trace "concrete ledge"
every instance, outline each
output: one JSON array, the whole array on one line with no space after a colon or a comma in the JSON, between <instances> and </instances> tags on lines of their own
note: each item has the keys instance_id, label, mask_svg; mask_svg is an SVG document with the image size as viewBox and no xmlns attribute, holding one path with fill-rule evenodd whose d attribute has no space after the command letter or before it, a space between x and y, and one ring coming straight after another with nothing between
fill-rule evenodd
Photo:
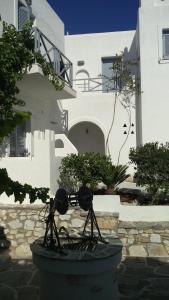
<instances>
[{"instance_id":1,"label":"concrete ledge","mask_svg":"<svg viewBox=\"0 0 169 300\"><path fill-rule=\"evenodd\" d=\"M120 196L116 195L95 195L94 198L93 202L94 206L94 210L97 212L119 213L119 220L123 221L140 222L138 221L147 222L161 222L161 221L165 222L169 221L169 206L144 206L126 205L122 205L120 202Z\"/></svg>"}]
</instances>

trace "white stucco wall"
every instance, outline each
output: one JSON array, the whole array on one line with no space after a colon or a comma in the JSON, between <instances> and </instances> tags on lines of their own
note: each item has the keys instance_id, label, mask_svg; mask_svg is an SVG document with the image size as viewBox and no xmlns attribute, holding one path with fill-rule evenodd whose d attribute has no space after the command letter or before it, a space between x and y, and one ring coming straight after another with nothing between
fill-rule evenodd
<instances>
[{"instance_id":1,"label":"white stucco wall","mask_svg":"<svg viewBox=\"0 0 169 300\"><path fill-rule=\"evenodd\" d=\"M167 206L144 206L128 205L124 205L120 203L120 196L116 195L107 195L101 196L99 195L95 195L93 199L93 206L95 211L98 212L106 212L119 214L119 220L121 221L134 222L162 222L169 221L169 207Z\"/></svg>"},{"instance_id":2,"label":"white stucco wall","mask_svg":"<svg viewBox=\"0 0 169 300\"><path fill-rule=\"evenodd\" d=\"M102 73L102 69L101 60L102 57L111 57L116 55L116 54L120 55L122 51L128 52L130 48L134 37L135 31L125 31L121 32L117 32L97 33L78 35L69 35L65 36L65 54L69 57L74 64L74 79L76 74L80 70L84 69L88 71L91 78L99 77L97 76ZM85 60L85 65L81 67L77 66L77 62L80 60Z\"/></svg>"},{"instance_id":3,"label":"white stucco wall","mask_svg":"<svg viewBox=\"0 0 169 300\"><path fill-rule=\"evenodd\" d=\"M46 0L33 0L32 3L32 7L33 15L34 13L36 19L35 24L48 38L51 41L55 44L56 47L64 53L64 24L60 18L58 16L55 11L54 11Z\"/></svg>"},{"instance_id":4,"label":"white stucco wall","mask_svg":"<svg viewBox=\"0 0 169 300\"><path fill-rule=\"evenodd\" d=\"M114 32L94 34L89 34L69 36L65 36L65 52L66 54L74 64L74 78L76 78L76 74L81 70L85 70L89 73L89 77L95 78L102 74L102 63L101 59L104 57L111 57L117 54L120 55L123 50L130 59L130 55L129 51L131 47L135 33L135 31L129 31L127 32ZM96 92L83 93L78 91L77 98L73 102L66 100L62 103L64 109L68 110L69 117L68 119L69 123L68 124L70 130L75 124L86 121L91 122L99 126L103 133L106 140L112 122L115 99L115 92L108 93ZM121 104L117 101L114 125L110 135L109 145L113 163L117 163L119 151L126 137L127 136L122 133L127 129L122 127L125 123L129 126L129 121L127 112ZM120 162L123 163L128 163L128 156L129 148L136 145L136 136L129 134L129 137L121 153ZM135 124L135 110L131 108L131 122ZM81 67L77 66L77 61L83 61L86 63ZM83 135L78 137L83 140ZM135 131L135 128L131 128Z\"/></svg>"},{"instance_id":5,"label":"white stucco wall","mask_svg":"<svg viewBox=\"0 0 169 300\"><path fill-rule=\"evenodd\" d=\"M18 181L23 184L30 184L34 187L45 187L50 188L50 195L54 196L56 192L59 187L58 181L59 177L59 167L61 163L62 158L68 154L73 153L77 154L77 150L73 146L64 134L55 134L55 132L51 130L45 130L43 131L37 130L33 132L32 137L34 142L33 145L33 154L28 157L8 157L0 158L0 168L6 168L11 179ZM8 198L5 193L4 195L0 195L0 203L6 204L9 203L13 204L14 200L13 196ZM55 148L55 141L59 139L62 140L64 147L62 148ZM29 203L29 199L25 199L24 203Z\"/></svg>"},{"instance_id":6,"label":"white stucco wall","mask_svg":"<svg viewBox=\"0 0 169 300\"><path fill-rule=\"evenodd\" d=\"M37 26L48 38L51 41L63 52L64 52L64 24L46 0L32 0L32 12L35 17L35 26ZM18 27L18 0L0 0L0 14L3 20ZM24 0L21 1L24 2Z\"/></svg>"},{"instance_id":7,"label":"white stucco wall","mask_svg":"<svg viewBox=\"0 0 169 300\"><path fill-rule=\"evenodd\" d=\"M3 20L8 23L15 24L16 22L16 12L15 14L16 10L17 2L19 0L0 0L0 13L2 20Z\"/></svg>"},{"instance_id":8,"label":"white stucco wall","mask_svg":"<svg viewBox=\"0 0 169 300\"><path fill-rule=\"evenodd\" d=\"M162 29L169 28L169 0L160 1L162 0L142 0L140 9L139 10L139 28L140 50L141 87L142 93L141 95L142 125L142 135L143 143L154 141L158 141L164 143L169 141L168 121L169 101L169 90L168 86L169 80L169 60L162 60Z\"/></svg>"},{"instance_id":9,"label":"white stucco wall","mask_svg":"<svg viewBox=\"0 0 169 300\"><path fill-rule=\"evenodd\" d=\"M116 195L103 195L105 196L98 195L93 197L93 206L95 211L98 212L108 212L113 214L117 214L119 215L119 219L120 221L133 222L168 222L169 220L169 206L153 205L142 206L136 205L124 205L120 203L120 196Z\"/></svg>"}]
</instances>

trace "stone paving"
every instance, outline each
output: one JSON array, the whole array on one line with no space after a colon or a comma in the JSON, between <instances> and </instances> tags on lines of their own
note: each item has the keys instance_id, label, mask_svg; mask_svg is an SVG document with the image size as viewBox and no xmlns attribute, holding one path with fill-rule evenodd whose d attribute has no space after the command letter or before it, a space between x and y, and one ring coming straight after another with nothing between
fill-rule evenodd
<instances>
[{"instance_id":1,"label":"stone paving","mask_svg":"<svg viewBox=\"0 0 169 300\"><path fill-rule=\"evenodd\" d=\"M120 300L169 300L169 258L152 258L148 257L146 258L124 257L118 269L118 275L120 295ZM31 260L14 260L10 261L7 256L0 255L0 300L38 300L39 288L39 283L38 272L36 268L32 263ZM73 298L69 299L73 300Z\"/></svg>"}]
</instances>

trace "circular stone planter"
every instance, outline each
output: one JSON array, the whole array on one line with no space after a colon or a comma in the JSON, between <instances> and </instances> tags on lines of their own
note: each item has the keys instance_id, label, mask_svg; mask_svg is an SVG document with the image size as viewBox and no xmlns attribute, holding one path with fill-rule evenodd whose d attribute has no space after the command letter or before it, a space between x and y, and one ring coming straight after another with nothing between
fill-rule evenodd
<instances>
[{"instance_id":1,"label":"circular stone planter","mask_svg":"<svg viewBox=\"0 0 169 300\"><path fill-rule=\"evenodd\" d=\"M117 239L112 239L111 244L101 244L97 246L96 251L93 252L87 251L64 250L65 254L58 253L54 251L41 247L42 241L37 240L31 245L31 249L33 256L33 261L40 273L40 300L82 300L119 300L116 273L117 266L121 260L121 255L122 247L121 242Z\"/></svg>"}]
</instances>

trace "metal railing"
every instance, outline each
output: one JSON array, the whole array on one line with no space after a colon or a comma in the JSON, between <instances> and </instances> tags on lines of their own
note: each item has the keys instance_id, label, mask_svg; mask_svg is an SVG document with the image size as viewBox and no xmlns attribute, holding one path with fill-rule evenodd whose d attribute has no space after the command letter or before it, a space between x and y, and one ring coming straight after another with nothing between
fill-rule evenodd
<instances>
[{"instance_id":1,"label":"metal railing","mask_svg":"<svg viewBox=\"0 0 169 300\"><path fill-rule=\"evenodd\" d=\"M34 51L36 52L40 52L43 56L50 64L53 68L55 72L62 81L72 88L73 78L73 65L71 61L50 41L37 27L34 27L32 33L34 37Z\"/></svg>"},{"instance_id":2,"label":"metal railing","mask_svg":"<svg viewBox=\"0 0 169 300\"><path fill-rule=\"evenodd\" d=\"M99 92L97 91L104 92L109 92L117 90L118 87L119 89L119 84L117 84L117 81L107 78L105 78L101 76L102 77L94 78L90 78L78 79L74 80L74 85L79 91L84 92Z\"/></svg>"}]
</instances>

